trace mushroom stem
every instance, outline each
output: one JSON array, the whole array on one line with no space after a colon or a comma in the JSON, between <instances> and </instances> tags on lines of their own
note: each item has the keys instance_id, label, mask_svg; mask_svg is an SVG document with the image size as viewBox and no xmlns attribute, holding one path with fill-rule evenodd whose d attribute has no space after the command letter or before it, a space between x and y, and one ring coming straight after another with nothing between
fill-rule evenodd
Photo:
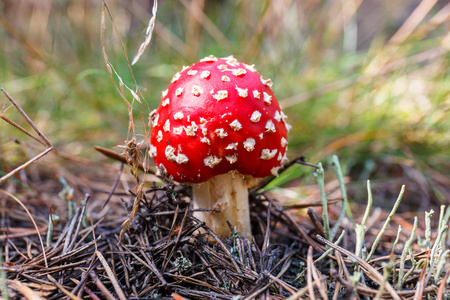
<instances>
[{"instance_id":1,"label":"mushroom stem","mask_svg":"<svg viewBox=\"0 0 450 300\"><path fill-rule=\"evenodd\" d=\"M256 180L250 176L244 177L240 174L232 174L228 173L226 174L218 175L211 178L207 181L201 184L193 186L193 203L194 209L217 209L221 212L194 212L194 216L205 223L211 229L221 238L231 235L230 227L227 224L227 220L235 227L239 234L249 239L251 238L251 233L248 194L248 188L253 185Z\"/></svg>"}]
</instances>

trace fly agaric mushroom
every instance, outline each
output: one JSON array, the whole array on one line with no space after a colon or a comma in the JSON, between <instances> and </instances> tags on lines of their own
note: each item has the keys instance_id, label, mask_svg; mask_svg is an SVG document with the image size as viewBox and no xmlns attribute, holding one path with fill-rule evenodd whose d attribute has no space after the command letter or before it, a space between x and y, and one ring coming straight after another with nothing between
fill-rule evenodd
<instances>
[{"instance_id":1,"label":"fly agaric mushroom","mask_svg":"<svg viewBox=\"0 0 450 300\"><path fill-rule=\"evenodd\" d=\"M162 92L161 104L152 116L152 128L150 140L150 153L160 171L174 181L193 184L193 205L195 210L199 208L219 210L221 212L195 212L194 216L201 220L219 236L224 237L230 234L227 219L241 235L250 238L251 234L248 195L248 188L256 184L258 178L276 175L282 164L286 162L287 132L290 126L285 122L286 117L283 113L271 89L272 83L270 79L266 80L257 72L254 66L241 63L231 56L219 59L213 56L209 56L175 74L168 88Z\"/></svg>"}]
</instances>

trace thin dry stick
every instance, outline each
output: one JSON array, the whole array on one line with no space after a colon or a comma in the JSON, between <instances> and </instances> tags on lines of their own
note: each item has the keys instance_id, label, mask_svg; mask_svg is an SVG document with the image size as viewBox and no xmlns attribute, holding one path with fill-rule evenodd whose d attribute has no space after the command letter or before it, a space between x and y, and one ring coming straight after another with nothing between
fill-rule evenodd
<instances>
[{"instance_id":1,"label":"thin dry stick","mask_svg":"<svg viewBox=\"0 0 450 300\"><path fill-rule=\"evenodd\" d=\"M48 269L48 264L44 246L41 234L40 235L39 229L32 216L30 212L20 199L19 199L7 191L0 189L0 192L4 194L17 202L26 212L30 218L37 232L41 246L45 264L45 265Z\"/></svg>"},{"instance_id":2,"label":"thin dry stick","mask_svg":"<svg viewBox=\"0 0 450 300\"><path fill-rule=\"evenodd\" d=\"M112 271L106 260L101 253L97 250L95 252L97 256L102 264L107 274L109 279L110 279L112 284L120 300L125 300L127 299L117 280Z\"/></svg>"},{"instance_id":3,"label":"thin dry stick","mask_svg":"<svg viewBox=\"0 0 450 300\"><path fill-rule=\"evenodd\" d=\"M308 235L304 229L298 225L291 216L291 215L287 213L283 210L279 210L282 216L284 216L290 226L299 233L299 235L305 239L307 243L311 245L315 250L321 252L325 252L325 249L322 249L322 246L320 245Z\"/></svg>"},{"instance_id":4,"label":"thin dry stick","mask_svg":"<svg viewBox=\"0 0 450 300\"><path fill-rule=\"evenodd\" d=\"M26 120L38 135L43 143L47 146L47 149L25 163L15 169L4 176L0 178L0 184L8 179L18 172L22 170L38 160L44 156L48 153L54 149L51 143L28 116L24 111L12 97L5 89L1 88L1 90L5 95L11 102L17 110ZM23 131L24 129L20 127L19 130ZM32 136L31 132L26 135Z\"/></svg>"}]
</instances>

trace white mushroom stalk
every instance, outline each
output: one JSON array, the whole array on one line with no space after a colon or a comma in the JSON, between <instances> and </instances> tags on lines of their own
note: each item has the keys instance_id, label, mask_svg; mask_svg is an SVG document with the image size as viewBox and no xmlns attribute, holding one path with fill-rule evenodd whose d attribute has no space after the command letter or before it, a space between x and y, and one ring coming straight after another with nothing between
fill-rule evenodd
<instances>
[{"instance_id":1,"label":"white mushroom stalk","mask_svg":"<svg viewBox=\"0 0 450 300\"><path fill-rule=\"evenodd\" d=\"M194 210L204 209L213 210L217 210L220 212L208 212L200 211L194 212L194 216L203 222L220 237L229 236L231 232L227 220L234 228L238 234L250 239L252 235L251 233L249 204L248 197L249 194L248 189L255 185L257 180L251 176L246 176L236 173L228 173L215 176L203 183L193 185L193 206Z\"/></svg>"}]
</instances>

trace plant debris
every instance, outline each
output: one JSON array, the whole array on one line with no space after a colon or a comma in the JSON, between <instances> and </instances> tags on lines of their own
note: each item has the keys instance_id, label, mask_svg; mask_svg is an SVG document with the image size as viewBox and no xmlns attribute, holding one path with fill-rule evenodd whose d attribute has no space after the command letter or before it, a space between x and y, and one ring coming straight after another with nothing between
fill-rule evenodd
<instances>
[{"instance_id":1,"label":"plant debris","mask_svg":"<svg viewBox=\"0 0 450 300\"><path fill-rule=\"evenodd\" d=\"M353 224L347 216L336 226L340 213L338 201L325 205L329 206L327 221L319 217L320 208L311 206L308 217L286 210L280 202L266 194L254 190L250 192L251 219L254 239L250 241L243 238L235 231L226 240L221 240L208 228L193 216L190 208L191 190L190 186L167 184L158 186L154 183L142 193L135 217L129 219L128 229L120 240L121 226L125 217L124 211L131 213L137 195L131 191L127 194L115 186L112 198L121 198L125 208L115 205L106 215L94 214L86 207L109 192L92 189L94 197L87 195L75 208L72 216L58 222L41 208L27 206L43 240L50 235L44 252L35 229L29 226L30 222L20 206L14 204L10 196L4 193L0 195L2 207L0 241L2 266L0 270L2 281L1 290L3 299L33 298L110 299L265 299L333 298L400 299L434 297L441 299L449 295L448 280L449 276L448 243L447 239L449 210L441 208L438 229L430 230L431 211L426 217L425 228L410 223L411 217L381 212L369 216L367 212L360 225ZM17 181L9 181L1 187L5 191L13 191L18 198L31 196ZM328 234L333 232L333 242L326 240L323 225L329 223ZM204 234L197 234L199 227L216 241L210 244ZM63 183L63 192L74 182L59 180L57 184ZM66 193L59 193L68 206L73 205ZM393 229L394 224L401 225L402 230ZM116 180L110 177L111 188Z\"/></svg>"}]
</instances>

